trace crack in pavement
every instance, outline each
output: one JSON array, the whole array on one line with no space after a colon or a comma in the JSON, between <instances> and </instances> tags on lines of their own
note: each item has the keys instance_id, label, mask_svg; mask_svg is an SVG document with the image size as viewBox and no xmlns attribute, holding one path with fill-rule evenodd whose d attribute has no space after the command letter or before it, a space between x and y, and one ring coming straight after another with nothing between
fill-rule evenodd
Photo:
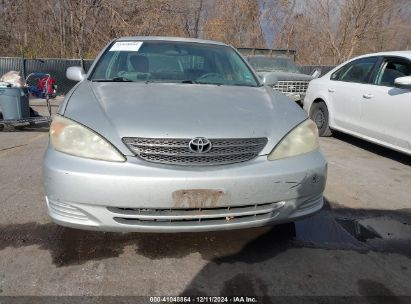
<instances>
[{"instance_id":1,"label":"crack in pavement","mask_svg":"<svg viewBox=\"0 0 411 304\"><path fill-rule=\"evenodd\" d=\"M40 134L27 140L26 143L18 145L13 146L11 147L1 148L0 151L0 156L4 156L7 155L10 150L16 149L27 146L33 142L37 140L46 135L45 133L41 134Z\"/></svg>"},{"instance_id":2,"label":"crack in pavement","mask_svg":"<svg viewBox=\"0 0 411 304\"><path fill-rule=\"evenodd\" d=\"M20 147L26 146L29 144L21 144L23 145L19 145L5 148L1 149L0 148L0 152L7 150L8 150Z\"/></svg>"}]
</instances>

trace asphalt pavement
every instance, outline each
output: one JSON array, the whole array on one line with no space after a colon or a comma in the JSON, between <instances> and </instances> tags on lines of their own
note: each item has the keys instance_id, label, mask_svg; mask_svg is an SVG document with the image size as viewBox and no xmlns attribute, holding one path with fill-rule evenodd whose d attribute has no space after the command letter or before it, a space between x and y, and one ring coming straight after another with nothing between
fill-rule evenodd
<instances>
[{"instance_id":1,"label":"asphalt pavement","mask_svg":"<svg viewBox=\"0 0 411 304\"><path fill-rule=\"evenodd\" d=\"M41 176L41 161L48 139L47 127L42 127L16 132L0 132L0 296L79 295L108 296L119 295L134 296L208 295L299 296L324 296L336 300L343 296L367 296L367 303L411 303L411 157L338 133L335 137L321 138L321 148L329 162L328 180L325 193L326 203L322 211L312 217L290 224L253 229L206 233L189 233L167 234L131 233L125 234L82 231L60 227L51 222L47 215ZM45 107L40 100L34 108L44 114ZM58 102L54 102L52 111L56 111ZM377 296L390 296L381 299Z\"/></svg>"}]
</instances>

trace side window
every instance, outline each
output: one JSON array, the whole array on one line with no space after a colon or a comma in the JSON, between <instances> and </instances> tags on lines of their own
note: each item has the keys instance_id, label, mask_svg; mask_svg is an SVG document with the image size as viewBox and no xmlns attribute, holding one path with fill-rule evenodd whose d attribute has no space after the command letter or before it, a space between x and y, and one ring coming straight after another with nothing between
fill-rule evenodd
<instances>
[{"instance_id":1,"label":"side window","mask_svg":"<svg viewBox=\"0 0 411 304\"><path fill-rule=\"evenodd\" d=\"M338 70L331 75L331 80L335 80L347 82L364 83L368 83L370 73L372 70L378 59L377 57L371 57L367 58L362 58L349 63Z\"/></svg>"},{"instance_id":2,"label":"side window","mask_svg":"<svg viewBox=\"0 0 411 304\"><path fill-rule=\"evenodd\" d=\"M344 74L347 70L347 69L351 67L352 63L349 63L345 65L336 71L332 74L330 79L333 80L340 80L342 74Z\"/></svg>"},{"instance_id":3,"label":"side window","mask_svg":"<svg viewBox=\"0 0 411 304\"><path fill-rule=\"evenodd\" d=\"M377 85L388 86L394 86L394 82L396 78L407 76L411 76L411 63L407 63L405 60L397 59L385 59L382 64L380 68L374 83Z\"/></svg>"}]
</instances>

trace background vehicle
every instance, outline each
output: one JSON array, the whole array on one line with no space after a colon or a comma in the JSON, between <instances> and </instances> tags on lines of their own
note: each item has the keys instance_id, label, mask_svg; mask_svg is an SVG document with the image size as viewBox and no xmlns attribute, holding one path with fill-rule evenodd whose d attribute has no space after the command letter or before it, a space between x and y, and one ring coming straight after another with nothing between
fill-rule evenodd
<instances>
[{"instance_id":1,"label":"background vehicle","mask_svg":"<svg viewBox=\"0 0 411 304\"><path fill-rule=\"evenodd\" d=\"M284 94L301 105L307 89L309 81L313 79L313 77L300 72L294 61L295 51L291 50L253 49L255 48L237 48L245 57L266 85L270 86L275 90Z\"/></svg>"},{"instance_id":2,"label":"background vehicle","mask_svg":"<svg viewBox=\"0 0 411 304\"><path fill-rule=\"evenodd\" d=\"M320 136L330 136L333 129L356 136L364 139L411 155L411 125L410 121L411 109L411 51L398 51L364 55L350 60L340 65L320 78L311 81L304 102L304 108L316 123L318 127Z\"/></svg>"},{"instance_id":3,"label":"background vehicle","mask_svg":"<svg viewBox=\"0 0 411 304\"><path fill-rule=\"evenodd\" d=\"M80 81L66 97L50 127L50 143L44 158L43 173L49 214L56 223L72 227L110 231L144 231L161 232L204 231L253 227L284 222L290 222L318 211L322 208L327 166L326 161L319 149L317 128L303 110L282 95L263 85L241 56L230 46L217 42L203 40L165 37L126 37L112 41L101 53L86 76L81 67L70 67L67 71L67 78Z\"/></svg>"}]
</instances>

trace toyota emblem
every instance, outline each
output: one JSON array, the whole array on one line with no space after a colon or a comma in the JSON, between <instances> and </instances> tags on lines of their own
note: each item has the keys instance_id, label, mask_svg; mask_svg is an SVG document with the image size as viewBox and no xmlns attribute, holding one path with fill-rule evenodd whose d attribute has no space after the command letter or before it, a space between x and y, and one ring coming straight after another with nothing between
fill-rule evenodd
<instances>
[{"instance_id":1,"label":"toyota emblem","mask_svg":"<svg viewBox=\"0 0 411 304\"><path fill-rule=\"evenodd\" d=\"M195 137L197 138L193 138L189 143L189 148L191 152L198 153L206 153L211 150L212 146L211 142L207 139L202 137Z\"/></svg>"}]
</instances>

